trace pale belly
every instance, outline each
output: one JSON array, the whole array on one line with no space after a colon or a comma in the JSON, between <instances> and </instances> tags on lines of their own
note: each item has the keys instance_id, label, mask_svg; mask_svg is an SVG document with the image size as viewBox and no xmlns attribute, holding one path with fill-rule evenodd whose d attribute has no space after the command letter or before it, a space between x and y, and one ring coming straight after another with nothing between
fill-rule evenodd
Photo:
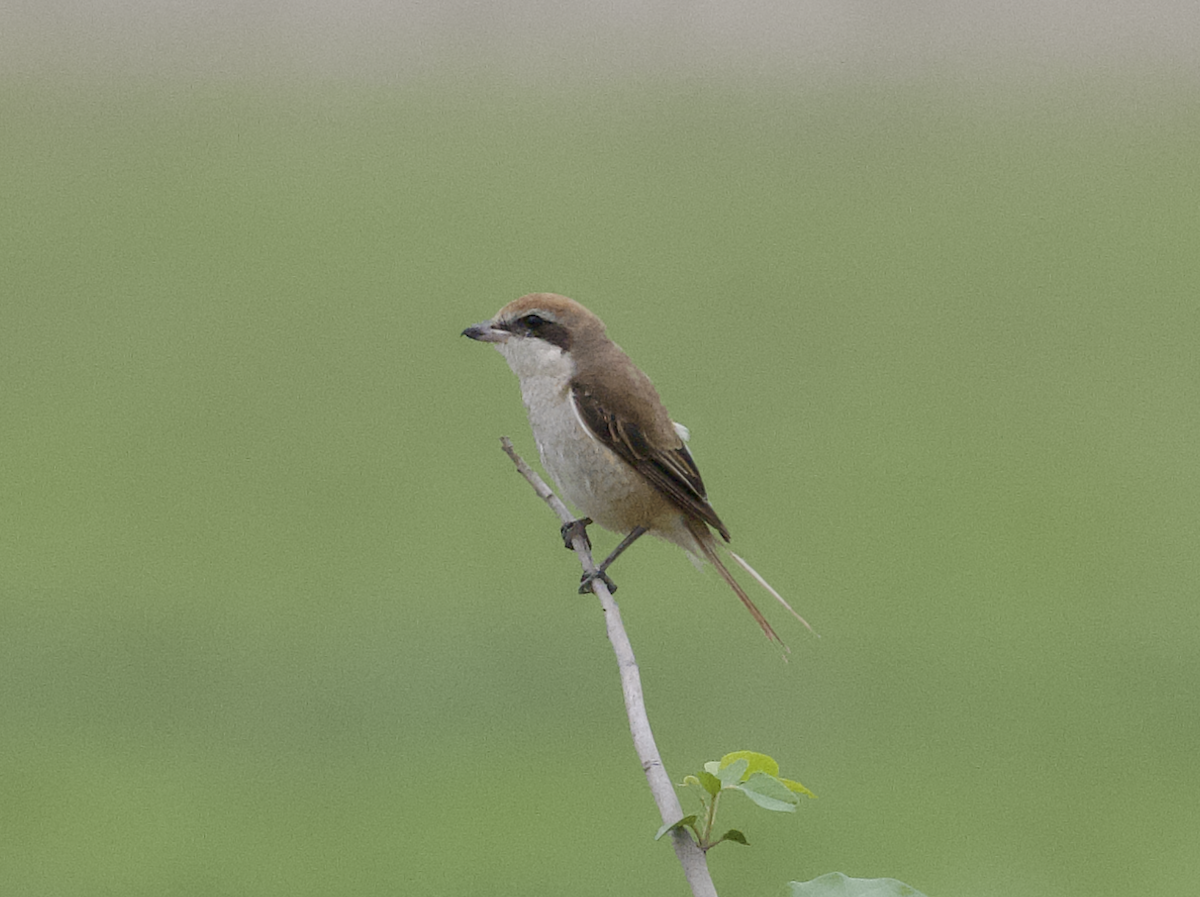
<instances>
[{"instance_id":1,"label":"pale belly","mask_svg":"<svg viewBox=\"0 0 1200 897\"><path fill-rule=\"evenodd\" d=\"M678 517L678 511L634 469L590 434L576 415L568 393L538 395L535 387L533 396L525 394L525 403L542 463L567 501L604 528L623 534L640 525L649 529L669 527L668 518Z\"/></svg>"}]
</instances>

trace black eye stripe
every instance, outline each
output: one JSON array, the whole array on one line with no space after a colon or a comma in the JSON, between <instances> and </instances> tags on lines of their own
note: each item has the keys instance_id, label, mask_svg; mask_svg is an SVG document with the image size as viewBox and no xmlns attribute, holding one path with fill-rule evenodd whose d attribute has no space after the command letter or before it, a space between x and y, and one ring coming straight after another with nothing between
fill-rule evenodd
<instances>
[{"instance_id":1,"label":"black eye stripe","mask_svg":"<svg viewBox=\"0 0 1200 897\"><path fill-rule=\"evenodd\" d=\"M521 337L534 338L542 340L561 349L565 352L570 350L571 344L571 337L566 327L554 320L535 313L529 313L497 326Z\"/></svg>"},{"instance_id":2,"label":"black eye stripe","mask_svg":"<svg viewBox=\"0 0 1200 897\"><path fill-rule=\"evenodd\" d=\"M557 322L545 321L533 332L534 336L560 348L565 352L570 350L571 344L570 334L566 328Z\"/></svg>"}]
</instances>

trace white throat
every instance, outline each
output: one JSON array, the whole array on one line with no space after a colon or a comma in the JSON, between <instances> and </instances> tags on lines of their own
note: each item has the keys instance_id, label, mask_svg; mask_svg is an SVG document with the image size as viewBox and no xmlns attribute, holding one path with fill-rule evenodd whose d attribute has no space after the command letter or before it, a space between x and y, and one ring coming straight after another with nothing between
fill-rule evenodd
<instances>
[{"instance_id":1,"label":"white throat","mask_svg":"<svg viewBox=\"0 0 1200 897\"><path fill-rule=\"evenodd\" d=\"M573 360L559 347L540 339L515 337L496 344L496 348L505 358L510 367L520 380L523 394L537 382L540 389L552 388L565 389L574 375L575 367Z\"/></svg>"}]
</instances>

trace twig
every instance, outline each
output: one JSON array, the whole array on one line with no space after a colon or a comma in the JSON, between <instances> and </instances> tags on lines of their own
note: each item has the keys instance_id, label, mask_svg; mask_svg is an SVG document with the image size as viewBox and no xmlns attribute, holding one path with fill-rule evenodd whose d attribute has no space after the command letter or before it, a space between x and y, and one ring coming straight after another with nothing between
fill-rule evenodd
<instances>
[{"instance_id":1,"label":"twig","mask_svg":"<svg viewBox=\"0 0 1200 897\"><path fill-rule=\"evenodd\" d=\"M599 600L605 613L608 635L616 655L633 743L664 824L677 822L684 815L672 783L659 755L646 712L638 667L616 603L602 579L592 579L592 590ZM673 846L695 897L718 897L707 867L705 855L687 832L677 828L671 834ZM565 526L575 519L562 502L536 473L518 455L507 437L502 437L500 445L535 491L553 510ZM584 537L578 534L571 540L585 573L595 572L596 566Z\"/></svg>"}]
</instances>

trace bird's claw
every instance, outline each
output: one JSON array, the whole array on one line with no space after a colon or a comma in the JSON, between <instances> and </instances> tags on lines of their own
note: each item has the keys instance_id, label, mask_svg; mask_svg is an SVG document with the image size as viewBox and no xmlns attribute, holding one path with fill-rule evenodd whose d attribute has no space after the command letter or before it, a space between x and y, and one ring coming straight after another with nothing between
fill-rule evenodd
<instances>
[{"instance_id":1,"label":"bird's claw","mask_svg":"<svg viewBox=\"0 0 1200 897\"><path fill-rule=\"evenodd\" d=\"M607 587L610 594L614 594L618 587L609 577L605 571L598 570L592 573L585 573L581 578L581 583L578 590L579 594L587 594L593 591L593 582L598 579L602 581Z\"/></svg>"},{"instance_id":2,"label":"bird's claw","mask_svg":"<svg viewBox=\"0 0 1200 897\"><path fill-rule=\"evenodd\" d=\"M583 517L562 525L560 529L562 536L565 548L574 551L573 539L578 536L582 537L589 551L591 550L591 543L585 528L593 522L591 518Z\"/></svg>"}]
</instances>

